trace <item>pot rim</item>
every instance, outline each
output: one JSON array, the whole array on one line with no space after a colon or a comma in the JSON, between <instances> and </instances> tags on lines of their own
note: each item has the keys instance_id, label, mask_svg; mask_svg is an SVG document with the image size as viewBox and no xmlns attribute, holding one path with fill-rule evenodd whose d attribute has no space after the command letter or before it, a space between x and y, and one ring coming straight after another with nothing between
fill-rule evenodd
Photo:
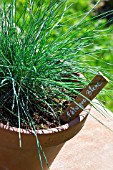
<instances>
[{"instance_id":1,"label":"pot rim","mask_svg":"<svg viewBox=\"0 0 113 170\"><path fill-rule=\"evenodd\" d=\"M87 109L86 109L80 113L80 115L78 116L73 120L67 123L54 128L42 129L36 130L24 129L11 126L7 125L5 125L2 123L0 123L0 129L6 130L17 133L26 134L34 134L34 133L42 135L40 134L50 134L60 132L66 130L70 128L75 124L77 124L81 122L87 117L90 110L91 106L89 107L88 105Z\"/></svg>"}]
</instances>

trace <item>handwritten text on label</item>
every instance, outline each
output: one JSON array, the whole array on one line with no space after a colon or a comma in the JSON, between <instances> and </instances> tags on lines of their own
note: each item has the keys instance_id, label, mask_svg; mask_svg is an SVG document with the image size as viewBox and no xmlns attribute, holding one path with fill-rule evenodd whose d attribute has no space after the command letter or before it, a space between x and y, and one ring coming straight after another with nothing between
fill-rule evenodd
<instances>
[{"instance_id":1,"label":"handwritten text on label","mask_svg":"<svg viewBox=\"0 0 113 170\"><path fill-rule=\"evenodd\" d=\"M74 109L74 107L70 107L70 111L67 111L67 116L71 117L71 115L74 115L80 108L84 109L84 103L88 102L87 101L87 100L83 98L83 100L79 103L77 105ZM102 82L97 82L93 87L89 86L88 89L87 91L86 89L86 94L89 96L91 96L93 93L94 92L98 89L98 87L102 85Z\"/></svg>"}]
</instances>

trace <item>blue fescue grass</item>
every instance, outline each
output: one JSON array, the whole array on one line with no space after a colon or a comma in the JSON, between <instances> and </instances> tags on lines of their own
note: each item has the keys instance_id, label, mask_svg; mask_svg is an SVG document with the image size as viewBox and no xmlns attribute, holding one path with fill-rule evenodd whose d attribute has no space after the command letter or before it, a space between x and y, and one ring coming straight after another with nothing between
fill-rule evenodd
<instances>
[{"instance_id":1,"label":"blue fescue grass","mask_svg":"<svg viewBox=\"0 0 113 170\"><path fill-rule=\"evenodd\" d=\"M103 29L103 24L96 26L92 24L95 18L88 20L87 16L93 9L86 13L79 22L66 28L65 32L63 28L67 21L65 19L68 8L66 0L48 1L45 5L45 1L38 1L36 2L32 0L25 2L23 8L20 13L18 13L16 1L12 0L10 4L4 3L1 11L0 22L1 27L0 28L0 105L10 116L6 118L4 113L1 113L1 117L13 126L15 125L20 128L22 121L29 128L33 129L35 135L35 129L40 128L40 126L33 121L33 114L36 113L41 112L40 118L47 122L46 116L50 116L52 120L56 120L56 125L60 125L59 115L56 111L60 111L60 115L64 111L58 109L56 100L60 102L61 101L74 100L70 94L74 94L75 96L78 94L78 90L83 88L95 74L101 71L108 77L110 78L112 84L113 77L108 70L101 66L96 67L89 64L94 57L98 58L98 54L108 49L103 48L97 49L93 49L93 45L103 40L103 36L110 35L112 30L110 29ZM86 80L78 77L75 73L81 73L86 76ZM11 115L15 116L15 124L10 119ZM73 79L77 79L79 82L73 82ZM74 19L73 16L70 21Z\"/></svg>"}]
</instances>

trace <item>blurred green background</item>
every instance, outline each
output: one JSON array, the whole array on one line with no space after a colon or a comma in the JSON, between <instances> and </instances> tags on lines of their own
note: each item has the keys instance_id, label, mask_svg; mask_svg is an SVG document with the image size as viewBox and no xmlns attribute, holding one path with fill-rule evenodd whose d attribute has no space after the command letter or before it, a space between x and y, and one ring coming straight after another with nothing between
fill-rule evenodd
<instances>
[{"instance_id":1,"label":"blurred green background","mask_svg":"<svg viewBox=\"0 0 113 170\"><path fill-rule=\"evenodd\" d=\"M89 65L94 66L101 66L108 70L111 75L113 74L113 58L112 60L113 54L113 36L112 27L113 29L112 20L112 13L109 18L105 17L103 19L101 18L95 19L90 26L90 29L92 29L97 26L99 26L102 24L105 26L101 29L110 29L110 33L105 35L104 36L102 32L100 32L100 35L102 38L97 39L94 43L92 47L94 50L98 50L99 48L103 48L107 50L103 50L97 54L99 55L97 56L90 56L90 60L87 55L85 60L89 60ZM80 22L80 21L86 13L87 12L91 10L91 9L97 1L98 0L67 0L68 5L66 6L70 6L69 9L66 14L66 18L64 20L65 25L64 26L62 31L65 32L70 25ZM86 20L90 20L93 17L104 12L106 12L106 8L108 10L112 10L113 7L110 4L103 1L87 16ZM112 96L113 96L112 83L113 82L110 82L106 89L110 91L110 96L107 96L107 95L103 97L103 95L99 96L103 101L103 102L106 106L108 108L112 111L113 111ZM26 0L17 0L17 8L20 13ZM53 39L58 34L57 30L55 31L53 35ZM49 0L45 0L45 4L47 4ZM12 1L10 0L6 0L8 3ZM106 24L109 22L110 19L110 24ZM38 0L34 1L37 2L37 1ZM0 3L2 3L1 0ZM83 31L85 31L84 28ZM67 20L68 22L65 21Z\"/></svg>"}]
</instances>

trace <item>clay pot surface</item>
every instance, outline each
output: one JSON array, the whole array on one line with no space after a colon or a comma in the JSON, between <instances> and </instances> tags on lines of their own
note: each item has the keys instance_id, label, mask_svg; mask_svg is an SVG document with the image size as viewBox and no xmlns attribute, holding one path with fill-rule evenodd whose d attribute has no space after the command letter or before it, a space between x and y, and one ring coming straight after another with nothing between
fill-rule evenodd
<instances>
[{"instance_id":1,"label":"clay pot surface","mask_svg":"<svg viewBox=\"0 0 113 170\"><path fill-rule=\"evenodd\" d=\"M0 125L0 170L41 170L41 169L38 156L38 150L39 152L36 142L36 138L32 130L19 129L19 128L12 127L1 124ZM37 130L36 133L47 158L50 165L62 147L65 142L70 139L74 136L80 131L83 126L88 115L88 113L84 111L77 117L77 118L66 124L58 127L45 130ZM44 170L48 170L45 160L42 155ZM20 147L19 142L19 132L20 130L20 134L22 143L22 147Z\"/></svg>"}]
</instances>

